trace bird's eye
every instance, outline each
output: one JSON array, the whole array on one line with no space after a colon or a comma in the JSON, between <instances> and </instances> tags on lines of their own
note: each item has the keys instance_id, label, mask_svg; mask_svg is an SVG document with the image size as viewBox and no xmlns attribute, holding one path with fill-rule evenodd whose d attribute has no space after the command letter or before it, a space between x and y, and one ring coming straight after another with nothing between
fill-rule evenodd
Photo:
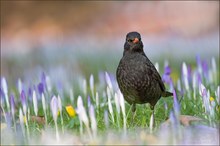
<instances>
[{"instance_id":1,"label":"bird's eye","mask_svg":"<svg viewBox=\"0 0 220 146\"><path fill-rule=\"evenodd\" d=\"M141 38L139 38L139 41L141 41Z\"/></svg>"},{"instance_id":2,"label":"bird's eye","mask_svg":"<svg viewBox=\"0 0 220 146\"><path fill-rule=\"evenodd\" d=\"M132 39L129 39L126 41L131 42L132 42Z\"/></svg>"}]
</instances>

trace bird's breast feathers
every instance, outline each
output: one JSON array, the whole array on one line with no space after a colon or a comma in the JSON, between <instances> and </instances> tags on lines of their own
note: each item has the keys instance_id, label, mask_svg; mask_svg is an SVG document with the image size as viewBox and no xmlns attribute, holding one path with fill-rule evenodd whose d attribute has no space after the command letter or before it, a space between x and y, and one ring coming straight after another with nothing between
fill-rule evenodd
<instances>
[{"instance_id":1,"label":"bird's breast feathers","mask_svg":"<svg viewBox=\"0 0 220 146\"><path fill-rule=\"evenodd\" d=\"M124 82L121 84L126 84L128 88L129 87L136 88L136 89L140 89L150 84L151 79L149 75L150 75L152 71L151 70L150 65L149 67L143 59L132 58L126 59L128 58L122 58L122 59L119 65L118 69L118 73L121 78L121 82Z\"/></svg>"}]
</instances>

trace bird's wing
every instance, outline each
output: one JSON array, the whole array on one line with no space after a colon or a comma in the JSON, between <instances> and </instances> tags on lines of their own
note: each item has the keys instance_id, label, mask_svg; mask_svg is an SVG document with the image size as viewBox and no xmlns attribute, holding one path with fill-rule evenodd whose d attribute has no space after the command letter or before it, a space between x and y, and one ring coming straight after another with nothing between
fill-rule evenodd
<instances>
[{"instance_id":1,"label":"bird's wing","mask_svg":"<svg viewBox=\"0 0 220 146\"><path fill-rule=\"evenodd\" d=\"M148 61L147 65L149 69L148 70L150 73L153 79L157 81L158 82L160 87L162 91L165 91L165 86L162 80L160 75L154 66L148 58L146 56L147 61L148 59L147 63Z\"/></svg>"}]
</instances>

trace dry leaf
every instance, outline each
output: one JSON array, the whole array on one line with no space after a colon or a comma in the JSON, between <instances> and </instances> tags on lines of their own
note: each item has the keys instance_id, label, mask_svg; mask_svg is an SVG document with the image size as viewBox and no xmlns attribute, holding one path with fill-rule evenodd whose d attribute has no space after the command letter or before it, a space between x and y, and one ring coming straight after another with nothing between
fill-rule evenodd
<instances>
[{"instance_id":1,"label":"dry leaf","mask_svg":"<svg viewBox=\"0 0 220 146\"><path fill-rule=\"evenodd\" d=\"M202 121L202 119L194 116L186 115L180 115L180 120L181 124L185 126L188 126L192 123L190 122Z\"/></svg>"},{"instance_id":2,"label":"dry leaf","mask_svg":"<svg viewBox=\"0 0 220 146\"><path fill-rule=\"evenodd\" d=\"M44 116L31 116L31 120L38 123L39 124L43 124L44 125L45 124L45 120Z\"/></svg>"},{"instance_id":3,"label":"dry leaf","mask_svg":"<svg viewBox=\"0 0 220 146\"><path fill-rule=\"evenodd\" d=\"M201 121L202 121L202 119L194 116L186 115L180 115L179 118L181 124L185 126L189 126L192 122ZM166 120L163 124L165 125L170 124L170 119Z\"/></svg>"}]
</instances>

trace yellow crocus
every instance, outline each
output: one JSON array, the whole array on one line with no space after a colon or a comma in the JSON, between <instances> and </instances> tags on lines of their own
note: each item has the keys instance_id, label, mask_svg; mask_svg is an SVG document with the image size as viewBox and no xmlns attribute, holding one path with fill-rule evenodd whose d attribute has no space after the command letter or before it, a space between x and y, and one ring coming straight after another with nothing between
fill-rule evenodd
<instances>
[{"instance_id":1,"label":"yellow crocus","mask_svg":"<svg viewBox=\"0 0 220 146\"><path fill-rule=\"evenodd\" d=\"M69 105L65 107L67 112L70 117L75 117L76 116L76 112L74 108L70 105Z\"/></svg>"},{"instance_id":2,"label":"yellow crocus","mask_svg":"<svg viewBox=\"0 0 220 146\"><path fill-rule=\"evenodd\" d=\"M25 123L26 125L27 120L26 116L23 116L24 125Z\"/></svg>"},{"instance_id":3,"label":"yellow crocus","mask_svg":"<svg viewBox=\"0 0 220 146\"><path fill-rule=\"evenodd\" d=\"M214 101L214 99L211 95L210 100L210 102Z\"/></svg>"}]
</instances>

